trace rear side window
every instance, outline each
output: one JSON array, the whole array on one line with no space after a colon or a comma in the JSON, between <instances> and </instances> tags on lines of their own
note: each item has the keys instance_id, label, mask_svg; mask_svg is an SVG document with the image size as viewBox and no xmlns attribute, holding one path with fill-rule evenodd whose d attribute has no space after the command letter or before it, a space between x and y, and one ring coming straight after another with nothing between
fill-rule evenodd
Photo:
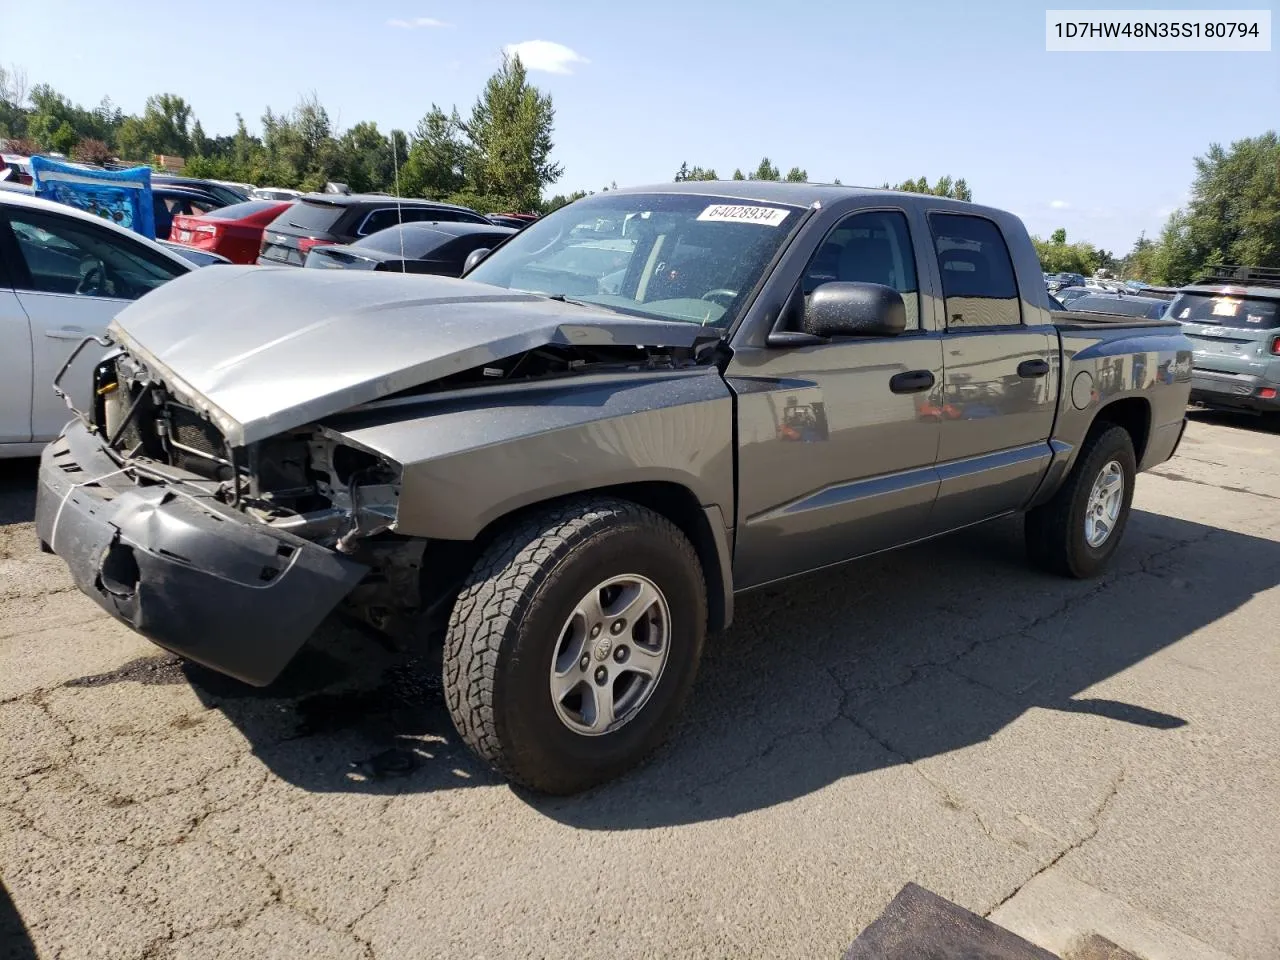
<instances>
[{"instance_id":1,"label":"rear side window","mask_svg":"<svg viewBox=\"0 0 1280 960\"><path fill-rule=\"evenodd\" d=\"M378 231L355 242L353 246L382 252L399 254L403 250L404 255L409 258L422 258L450 239L448 235L420 225L399 225L393 224L385 229Z\"/></svg>"},{"instance_id":2,"label":"rear side window","mask_svg":"<svg viewBox=\"0 0 1280 960\"><path fill-rule=\"evenodd\" d=\"M1280 301L1257 298L1247 298L1214 292L1188 292L1179 294L1172 303L1166 315L1168 319L1236 328L1271 330L1280 328Z\"/></svg>"},{"instance_id":3,"label":"rear side window","mask_svg":"<svg viewBox=\"0 0 1280 960\"><path fill-rule=\"evenodd\" d=\"M223 207L209 212L206 216L210 219L225 219L236 220L262 213L277 206L278 201L267 201L255 200Z\"/></svg>"},{"instance_id":4,"label":"rear side window","mask_svg":"<svg viewBox=\"0 0 1280 960\"><path fill-rule=\"evenodd\" d=\"M295 228L314 233L330 231L344 213L345 207L337 205L301 201L283 212L281 222Z\"/></svg>"},{"instance_id":5,"label":"rear side window","mask_svg":"<svg viewBox=\"0 0 1280 960\"><path fill-rule=\"evenodd\" d=\"M967 215L931 213L929 220L941 273L948 329L973 327L1016 326L1021 325L1021 310L1012 260L1006 243L998 227L991 220Z\"/></svg>"}]
</instances>

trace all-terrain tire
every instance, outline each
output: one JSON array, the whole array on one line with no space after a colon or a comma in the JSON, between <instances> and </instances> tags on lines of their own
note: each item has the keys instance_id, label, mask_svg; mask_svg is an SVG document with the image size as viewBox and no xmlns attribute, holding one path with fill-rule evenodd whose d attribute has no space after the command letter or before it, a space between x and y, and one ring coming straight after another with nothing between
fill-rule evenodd
<instances>
[{"instance_id":1,"label":"all-terrain tire","mask_svg":"<svg viewBox=\"0 0 1280 960\"><path fill-rule=\"evenodd\" d=\"M481 555L459 593L450 617L444 652L444 686L450 717L463 740L504 777L537 791L554 794L574 793L614 778L643 761L662 742L687 699L695 679L707 629L706 580L693 545L674 524L650 509L614 497L580 497L525 516L500 534ZM658 587L670 612L667 660L654 689L635 715L616 730L587 736L570 728L557 713L549 686L551 669L565 622L581 599L609 577L640 575Z\"/></svg>"},{"instance_id":2,"label":"all-terrain tire","mask_svg":"<svg viewBox=\"0 0 1280 960\"><path fill-rule=\"evenodd\" d=\"M1078 579L1092 578L1104 569L1121 542L1129 517L1137 470L1133 443L1127 429L1102 422L1087 436L1075 464L1060 488L1050 500L1028 512L1025 519L1025 537L1028 554L1035 565L1049 572ZM1119 514L1104 542L1092 547L1086 536L1086 523L1091 493L1101 472L1111 463L1119 464L1123 478L1123 492Z\"/></svg>"}]
</instances>

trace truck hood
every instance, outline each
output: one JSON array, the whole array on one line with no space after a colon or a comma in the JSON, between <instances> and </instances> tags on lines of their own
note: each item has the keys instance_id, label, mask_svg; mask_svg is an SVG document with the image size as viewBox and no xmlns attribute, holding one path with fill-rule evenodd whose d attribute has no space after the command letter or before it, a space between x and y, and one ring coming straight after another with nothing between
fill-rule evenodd
<instances>
[{"instance_id":1,"label":"truck hood","mask_svg":"<svg viewBox=\"0 0 1280 960\"><path fill-rule=\"evenodd\" d=\"M122 310L111 324L112 336L159 375L173 392L208 414L234 446L251 443L331 414L544 345L692 347L700 340L714 339L714 333L695 324L636 318L468 281L442 277L256 266L221 266L194 272L167 283Z\"/></svg>"}]
</instances>

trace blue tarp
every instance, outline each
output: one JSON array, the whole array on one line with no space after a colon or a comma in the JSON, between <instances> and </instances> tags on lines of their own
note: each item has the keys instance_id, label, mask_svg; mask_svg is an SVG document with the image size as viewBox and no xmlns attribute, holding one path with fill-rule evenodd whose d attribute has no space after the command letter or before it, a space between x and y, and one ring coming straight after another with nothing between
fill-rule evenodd
<instances>
[{"instance_id":1,"label":"blue tarp","mask_svg":"<svg viewBox=\"0 0 1280 960\"><path fill-rule=\"evenodd\" d=\"M99 170L86 168L36 155L30 159L35 192L38 196L77 208L112 221L151 239L156 239L156 230L151 189L151 168L143 166L122 170Z\"/></svg>"}]
</instances>

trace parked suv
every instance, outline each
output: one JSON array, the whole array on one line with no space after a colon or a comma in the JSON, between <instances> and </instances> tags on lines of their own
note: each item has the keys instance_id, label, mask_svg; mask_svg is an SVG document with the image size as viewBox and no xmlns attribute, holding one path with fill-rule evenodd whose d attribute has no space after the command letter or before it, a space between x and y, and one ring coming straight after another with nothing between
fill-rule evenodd
<instances>
[{"instance_id":1,"label":"parked suv","mask_svg":"<svg viewBox=\"0 0 1280 960\"><path fill-rule=\"evenodd\" d=\"M304 266L307 255L315 247L330 244L347 244L401 222L461 222L491 225L489 220L472 209L433 201L411 198L396 198L385 194L306 194L280 215L265 229L257 264Z\"/></svg>"},{"instance_id":2,"label":"parked suv","mask_svg":"<svg viewBox=\"0 0 1280 960\"><path fill-rule=\"evenodd\" d=\"M1225 266L1214 268L1211 276L1185 286L1170 305L1166 318L1179 321L1194 346L1191 402L1206 406L1241 409L1280 414L1280 268Z\"/></svg>"}]
</instances>

